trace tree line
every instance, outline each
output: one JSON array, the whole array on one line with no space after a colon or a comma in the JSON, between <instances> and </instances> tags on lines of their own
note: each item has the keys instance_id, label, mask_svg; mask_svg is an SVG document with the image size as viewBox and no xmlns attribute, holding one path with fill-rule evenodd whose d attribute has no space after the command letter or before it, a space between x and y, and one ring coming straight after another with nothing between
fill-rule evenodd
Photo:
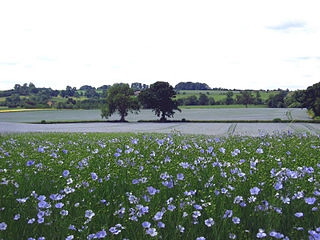
<instances>
[{"instance_id":1,"label":"tree line","mask_svg":"<svg viewBox=\"0 0 320 240\"><path fill-rule=\"evenodd\" d=\"M273 108L283 108L287 107L300 108L307 108L312 116L320 116L320 82L308 87L306 90L291 91L278 89L277 93L269 95L268 99L262 100L260 91L252 90L225 90L223 94L225 97L218 100L210 95L210 88L206 83L180 82L174 88L170 86L175 92L180 94L182 90L207 90L207 93L201 92L199 94L183 97L180 96L176 101L178 106L187 105L221 105L242 104L247 107L250 104L260 105L261 104ZM38 88L32 83L22 85L16 83L13 89L4 91L0 91L0 97L6 100L0 102L0 106L5 106L11 108L46 108L69 109L97 109L106 104L107 98L107 92L111 85L104 85L98 88L87 85L82 86L78 89L74 87L68 86L63 90L54 90L50 88ZM152 87L145 84L135 82L129 87L137 96L145 90ZM147 107L146 104L141 107Z\"/></svg>"}]
</instances>

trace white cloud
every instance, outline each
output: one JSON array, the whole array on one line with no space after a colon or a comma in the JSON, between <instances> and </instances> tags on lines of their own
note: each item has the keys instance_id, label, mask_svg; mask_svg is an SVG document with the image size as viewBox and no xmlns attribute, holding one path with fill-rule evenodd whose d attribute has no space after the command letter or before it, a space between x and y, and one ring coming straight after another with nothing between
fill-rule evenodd
<instances>
[{"instance_id":1,"label":"white cloud","mask_svg":"<svg viewBox=\"0 0 320 240\"><path fill-rule=\"evenodd\" d=\"M105 84L139 81L148 84L161 80L167 81L174 85L181 81L198 81L205 82L211 87L268 89L279 88L305 88L320 80L320 50L318 46L320 38L320 20L316 1L258 1L250 0L238 1L234 0L218 1L165 0L161 1L144 0L130 1L126 0L112 1L101 1L76 0L63 1L35 0L23 1L13 0L0 2L0 85L0 89L10 89L17 83L32 82L36 85L61 89L68 85L79 87L86 84L98 87Z\"/></svg>"}]
</instances>

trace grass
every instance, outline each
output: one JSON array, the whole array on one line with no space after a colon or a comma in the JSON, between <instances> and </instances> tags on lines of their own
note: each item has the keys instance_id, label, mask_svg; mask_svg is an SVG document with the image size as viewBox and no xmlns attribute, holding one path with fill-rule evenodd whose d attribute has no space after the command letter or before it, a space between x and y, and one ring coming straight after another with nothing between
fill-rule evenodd
<instances>
[{"instance_id":1,"label":"grass","mask_svg":"<svg viewBox=\"0 0 320 240\"><path fill-rule=\"evenodd\" d=\"M168 135L156 134L45 134L1 135L0 148L0 170L1 174L0 191L0 239L87 239L100 238L123 239L148 239L153 237L157 239L250 239L261 238L320 239L319 199L320 189L319 137L286 133L271 136L218 138L206 136L181 135L178 131Z\"/></svg>"}]
</instances>

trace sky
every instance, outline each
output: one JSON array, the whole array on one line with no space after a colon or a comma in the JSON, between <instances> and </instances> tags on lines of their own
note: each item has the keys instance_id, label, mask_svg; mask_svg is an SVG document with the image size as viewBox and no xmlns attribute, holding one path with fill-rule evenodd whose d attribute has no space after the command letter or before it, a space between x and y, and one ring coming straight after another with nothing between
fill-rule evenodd
<instances>
[{"instance_id":1,"label":"sky","mask_svg":"<svg viewBox=\"0 0 320 240\"><path fill-rule=\"evenodd\" d=\"M206 83L212 88L218 87L232 89L304 89L320 81L320 25L319 0L226 0L222 1L208 0L52 0L9 0L0 2L0 90L12 89L15 84L33 83L38 87L48 87L61 90L69 86L79 88L84 85L98 87L115 83L129 83L136 82L151 84L157 81L167 81L174 87L177 83L186 81Z\"/></svg>"}]
</instances>

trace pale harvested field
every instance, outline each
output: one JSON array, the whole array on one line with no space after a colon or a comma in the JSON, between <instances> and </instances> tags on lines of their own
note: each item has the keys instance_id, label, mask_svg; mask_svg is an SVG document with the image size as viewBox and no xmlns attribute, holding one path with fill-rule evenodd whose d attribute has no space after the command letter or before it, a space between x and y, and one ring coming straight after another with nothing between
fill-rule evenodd
<instances>
[{"instance_id":1,"label":"pale harvested field","mask_svg":"<svg viewBox=\"0 0 320 240\"><path fill-rule=\"evenodd\" d=\"M320 124L304 123L220 123L191 123L185 122L157 123L142 123L136 122L141 119L148 120L156 120L157 118L151 111L143 110L139 115L130 114L126 119L131 122L125 123L110 122L92 123L47 124L30 124L30 122L39 122L42 120L51 121L94 120L101 120L99 110L87 110L71 111L66 110L62 111L53 111L0 113L0 133L50 132L125 132L140 133L147 132L168 133L177 131L183 134L200 134L220 136L237 135L258 136L262 134L274 134L286 132L301 133L308 133L316 135L320 135ZM305 110L299 109L244 109L185 109L180 113L176 113L174 119L177 120L184 118L188 120L271 120L278 117L284 120L305 120L309 119ZM119 119L119 115L113 115L111 120Z\"/></svg>"},{"instance_id":2,"label":"pale harvested field","mask_svg":"<svg viewBox=\"0 0 320 240\"><path fill-rule=\"evenodd\" d=\"M0 125L0 133L14 133L37 132L110 132L121 132L144 133L150 132L163 133L179 132L183 134L199 134L219 136L237 135L256 136L268 134L274 134L286 132L299 133L309 133L315 135L320 135L320 124L300 123L222 123L139 123L135 122L131 123L82 123L60 124L38 124L16 123L8 123L2 122Z\"/></svg>"}]
</instances>

